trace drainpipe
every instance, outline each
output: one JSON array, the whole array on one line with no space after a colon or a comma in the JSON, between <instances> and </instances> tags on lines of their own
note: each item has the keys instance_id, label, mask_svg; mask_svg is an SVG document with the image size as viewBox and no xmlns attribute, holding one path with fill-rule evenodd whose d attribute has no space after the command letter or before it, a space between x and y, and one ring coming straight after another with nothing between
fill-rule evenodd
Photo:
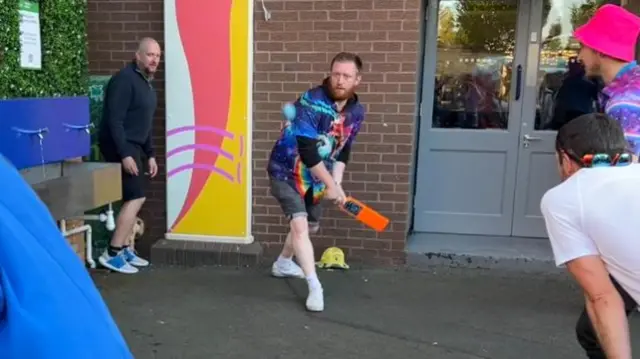
<instances>
[{"instance_id":1,"label":"drainpipe","mask_svg":"<svg viewBox=\"0 0 640 359\"><path fill-rule=\"evenodd\" d=\"M85 254L86 260L89 264L90 268L95 269L97 265L93 259L92 246L92 229L91 225L86 224L82 226L73 229L69 231L66 230L66 222L63 218L60 222L60 230L65 238L76 234L85 233Z\"/></svg>"},{"instance_id":2,"label":"drainpipe","mask_svg":"<svg viewBox=\"0 0 640 359\"><path fill-rule=\"evenodd\" d=\"M101 213L97 215L85 215L73 218L81 219L89 221L99 221L104 223L106 222L105 227L106 225L107 230L112 231L115 229L115 218L111 203L108 204L108 209L105 213Z\"/></svg>"}]
</instances>

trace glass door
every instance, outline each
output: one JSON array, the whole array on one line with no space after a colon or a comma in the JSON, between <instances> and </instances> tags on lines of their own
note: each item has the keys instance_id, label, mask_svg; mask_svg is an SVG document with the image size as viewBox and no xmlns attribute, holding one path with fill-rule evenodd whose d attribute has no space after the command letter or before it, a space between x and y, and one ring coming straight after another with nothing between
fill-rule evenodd
<instances>
[{"instance_id":1,"label":"glass door","mask_svg":"<svg viewBox=\"0 0 640 359\"><path fill-rule=\"evenodd\" d=\"M583 24L590 18L602 1L586 0L565 1L549 0L532 0L527 39L527 50L523 88L522 118L520 124L517 176L514 205L513 236L546 238L547 234L540 210L540 201L545 192L560 182L555 159L555 141L556 131L565 123L582 114L594 112L596 108L597 94L601 87L598 80L587 78L581 65L577 60L579 45L572 36L574 29Z\"/></svg>"},{"instance_id":2,"label":"glass door","mask_svg":"<svg viewBox=\"0 0 640 359\"><path fill-rule=\"evenodd\" d=\"M430 0L427 10L426 31L419 141L414 208L414 231L425 232L495 235L511 235L523 100L531 0Z\"/></svg>"}]
</instances>

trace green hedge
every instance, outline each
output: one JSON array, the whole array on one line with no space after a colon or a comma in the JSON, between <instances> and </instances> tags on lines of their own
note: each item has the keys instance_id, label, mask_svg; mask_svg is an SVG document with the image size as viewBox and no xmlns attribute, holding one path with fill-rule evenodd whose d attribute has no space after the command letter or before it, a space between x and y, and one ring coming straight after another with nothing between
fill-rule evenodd
<instances>
[{"instance_id":1,"label":"green hedge","mask_svg":"<svg viewBox=\"0 0 640 359\"><path fill-rule=\"evenodd\" d=\"M20 63L19 16L18 9L20 0L0 0L0 98L79 96L86 96L88 88L87 71L86 9L87 5L87 0L40 1L40 20L42 47L42 70L33 70L21 69Z\"/></svg>"},{"instance_id":2,"label":"green hedge","mask_svg":"<svg viewBox=\"0 0 640 359\"><path fill-rule=\"evenodd\" d=\"M96 129L98 128L101 118L104 100L104 90L105 86L109 80L111 76L89 76L89 91L91 119L91 123L95 125L91 135L91 154L83 160L91 162L101 162L103 159L98 148L97 133ZM113 232L109 232L104 225L93 225L93 259L97 262L99 257L108 246ZM105 213L109 206L104 206L85 212L89 215L97 215L101 213ZM120 201L112 204L116 217L119 212L122 202Z\"/></svg>"}]
</instances>

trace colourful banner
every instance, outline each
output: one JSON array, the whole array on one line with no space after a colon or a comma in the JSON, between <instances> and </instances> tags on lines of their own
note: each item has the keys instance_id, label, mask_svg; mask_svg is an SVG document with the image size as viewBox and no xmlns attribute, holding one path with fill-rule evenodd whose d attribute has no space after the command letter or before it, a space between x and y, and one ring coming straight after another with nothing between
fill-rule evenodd
<instances>
[{"instance_id":1,"label":"colourful banner","mask_svg":"<svg viewBox=\"0 0 640 359\"><path fill-rule=\"evenodd\" d=\"M252 66L253 0L219 0L211 1L165 0L165 38L167 178L167 239L173 239L239 243L251 243L251 202Z\"/></svg>"}]
</instances>

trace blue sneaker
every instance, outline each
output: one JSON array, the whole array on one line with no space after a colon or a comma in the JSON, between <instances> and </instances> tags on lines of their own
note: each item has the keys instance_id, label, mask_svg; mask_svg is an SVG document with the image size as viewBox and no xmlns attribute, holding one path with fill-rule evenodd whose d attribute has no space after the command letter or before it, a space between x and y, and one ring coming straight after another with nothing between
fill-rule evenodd
<instances>
[{"instance_id":1,"label":"blue sneaker","mask_svg":"<svg viewBox=\"0 0 640 359\"><path fill-rule=\"evenodd\" d=\"M134 267L127 261L125 256L124 251L120 251L117 255L111 257L106 249L99 258L100 264L105 267L114 271L125 274L134 274L138 272L138 269Z\"/></svg>"},{"instance_id":2,"label":"blue sneaker","mask_svg":"<svg viewBox=\"0 0 640 359\"><path fill-rule=\"evenodd\" d=\"M148 261L138 256L136 252L130 248L128 247L127 247L123 249L123 253L125 258L127 262L133 266L140 267L145 267L149 265Z\"/></svg>"}]
</instances>

